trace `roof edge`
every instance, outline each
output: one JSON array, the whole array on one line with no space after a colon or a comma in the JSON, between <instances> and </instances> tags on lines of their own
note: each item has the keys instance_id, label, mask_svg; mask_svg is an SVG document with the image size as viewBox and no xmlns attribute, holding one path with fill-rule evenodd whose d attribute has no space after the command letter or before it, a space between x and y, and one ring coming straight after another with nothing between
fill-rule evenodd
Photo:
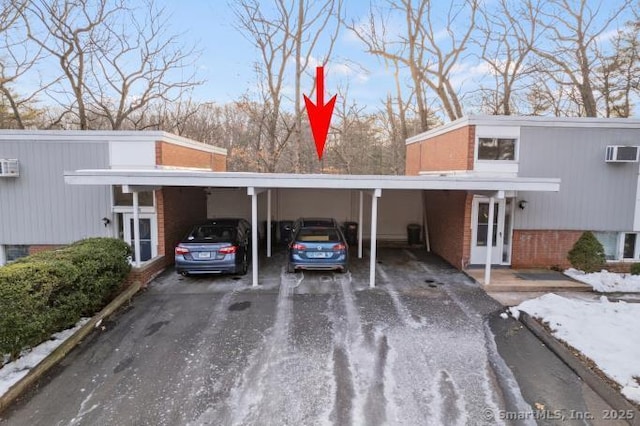
<instances>
[{"instance_id":1,"label":"roof edge","mask_svg":"<svg viewBox=\"0 0 640 426\"><path fill-rule=\"evenodd\" d=\"M226 149L163 131L107 130L30 130L4 129L0 131L0 141L7 140L14 140L27 141L40 140L74 142L107 142L116 140L126 140L132 142L149 142L162 141L178 145L187 146L214 153L223 155L227 155Z\"/></svg>"},{"instance_id":2,"label":"roof edge","mask_svg":"<svg viewBox=\"0 0 640 426\"><path fill-rule=\"evenodd\" d=\"M407 145L422 141L451 131L466 125L509 126L532 127L582 127L619 128L629 128L640 129L640 119L632 118L611 118L589 117L559 117L537 116L517 116L495 115L468 115L439 127L419 134L406 139L405 144Z\"/></svg>"}]
</instances>

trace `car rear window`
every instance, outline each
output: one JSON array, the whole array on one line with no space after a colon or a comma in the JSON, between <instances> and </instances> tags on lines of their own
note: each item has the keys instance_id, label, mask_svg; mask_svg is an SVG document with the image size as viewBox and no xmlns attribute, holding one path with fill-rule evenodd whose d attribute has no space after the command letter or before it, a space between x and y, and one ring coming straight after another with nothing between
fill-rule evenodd
<instances>
[{"instance_id":1,"label":"car rear window","mask_svg":"<svg viewBox=\"0 0 640 426\"><path fill-rule=\"evenodd\" d=\"M299 241L308 242L339 242L340 238L338 232L334 229L310 229L304 228L299 231L296 239Z\"/></svg>"},{"instance_id":2,"label":"car rear window","mask_svg":"<svg viewBox=\"0 0 640 426\"><path fill-rule=\"evenodd\" d=\"M306 227L331 227L335 226L333 221L329 219L304 219L303 224Z\"/></svg>"},{"instance_id":3,"label":"car rear window","mask_svg":"<svg viewBox=\"0 0 640 426\"><path fill-rule=\"evenodd\" d=\"M203 225L195 228L191 233L188 238L189 241L206 242L231 242L235 240L235 234L236 232L234 228L228 227L207 225Z\"/></svg>"}]
</instances>

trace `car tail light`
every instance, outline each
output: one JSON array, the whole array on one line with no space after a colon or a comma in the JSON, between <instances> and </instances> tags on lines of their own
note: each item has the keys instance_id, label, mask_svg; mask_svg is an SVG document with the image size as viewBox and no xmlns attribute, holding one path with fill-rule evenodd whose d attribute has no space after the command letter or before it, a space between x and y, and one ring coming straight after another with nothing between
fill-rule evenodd
<instances>
[{"instance_id":1,"label":"car tail light","mask_svg":"<svg viewBox=\"0 0 640 426\"><path fill-rule=\"evenodd\" d=\"M218 250L218 253L223 254L231 254L236 253L237 249L237 247L235 246L230 246L226 247L223 247Z\"/></svg>"},{"instance_id":2,"label":"car tail light","mask_svg":"<svg viewBox=\"0 0 640 426\"><path fill-rule=\"evenodd\" d=\"M179 246L178 245L175 249L175 253L176 255L185 254L189 253L189 250L187 248Z\"/></svg>"},{"instance_id":3,"label":"car tail light","mask_svg":"<svg viewBox=\"0 0 640 426\"><path fill-rule=\"evenodd\" d=\"M294 243L291 247L292 249L297 250L306 250L307 247L305 245L297 243Z\"/></svg>"},{"instance_id":4,"label":"car tail light","mask_svg":"<svg viewBox=\"0 0 640 426\"><path fill-rule=\"evenodd\" d=\"M346 249L346 245L342 243L340 243L333 246L333 250L344 250Z\"/></svg>"}]
</instances>

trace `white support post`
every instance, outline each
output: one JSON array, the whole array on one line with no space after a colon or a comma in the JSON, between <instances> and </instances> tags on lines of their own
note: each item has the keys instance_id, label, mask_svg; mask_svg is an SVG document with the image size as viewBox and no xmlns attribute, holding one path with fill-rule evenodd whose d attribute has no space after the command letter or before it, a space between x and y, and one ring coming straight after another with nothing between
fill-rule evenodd
<instances>
[{"instance_id":1,"label":"white support post","mask_svg":"<svg viewBox=\"0 0 640 426\"><path fill-rule=\"evenodd\" d=\"M359 192L359 205L358 228L358 257L360 260L363 256L363 192L361 189Z\"/></svg>"},{"instance_id":2,"label":"white support post","mask_svg":"<svg viewBox=\"0 0 640 426\"><path fill-rule=\"evenodd\" d=\"M375 287L375 271L377 252L377 209L378 199L381 195L381 189L375 189L372 194L371 221L371 237L370 260L370 281L369 285L371 289Z\"/></svg>"},{"instance_id":3,"label":"white support post","mask_svg":"<svg viewBox=\"0 0 640 426\"><path fill-rule=\"evenodd\" d=\"M133 197L133 208L134 236L135 266L139 268L141 263L140 259L141 255L140 238L139 215L139 194L137 191L133 191L132 195Z\"/></svg>"},{"instance_id":4,"label":"white support post","mask_svg":"<svg viewBox=\"0 0 640 426\"><path fill-rule=\"evenodd\" d=\"M258 286L258 229L257 225L258 221L258 206L257 199L258 193L254 191L254 188L249 188L252 199L252 208L251 212L252 216L252 280L252 286L254 287Z\"/></svg>"},{"instance_id":5,"label":"white support post","mask_svg":"<svg viewBox=\"0 0 640 426\"><path fill-rule=\"evenodd\" d=\"M272 244L271 221L271 188L267 192L267 218L266 241L267 247L266 249L267 253L267 257L270 258L272 254Z\"/></svg>"},{"instance_id":6,"label":"white support post","mask_svg":"<svg viewBox=\"0 0 640 426\"><path fill-rule=\"evenodd\" d=\"M484 279L484 285L490 284L490 280L492 259L493 233L495 209L494 207L495 199L493 195L489 199L488 225L487 234L487 242L486 257Z\"/></svg>"}]
</instances>

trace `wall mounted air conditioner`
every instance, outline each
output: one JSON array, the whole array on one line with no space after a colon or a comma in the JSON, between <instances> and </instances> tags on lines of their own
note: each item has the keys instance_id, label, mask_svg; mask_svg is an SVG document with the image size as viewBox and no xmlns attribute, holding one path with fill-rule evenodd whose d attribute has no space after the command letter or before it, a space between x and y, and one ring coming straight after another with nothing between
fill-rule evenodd
<instances>
[{"instance_id":1,"label":"wall mounted air conditioner","mask_svg":"<svg viewBox=\"0 0 640 426\"><path fill-rule=\"evenodd\" d=\"M0 159L0 177L19 177L19 163L17 159Z\"/></svg>"},{"instance_id":2,"label":"wall mounted air conditioner","mask_svg":"<svg viewBox=\"0 0 640 426\"><path fill-rule=\"evenodd\" d=\"M605 161L612 163L618 163L637 162L639 161L640 147L636 146L606 146L606 152Z\"/></svg>"}]
</instances>

